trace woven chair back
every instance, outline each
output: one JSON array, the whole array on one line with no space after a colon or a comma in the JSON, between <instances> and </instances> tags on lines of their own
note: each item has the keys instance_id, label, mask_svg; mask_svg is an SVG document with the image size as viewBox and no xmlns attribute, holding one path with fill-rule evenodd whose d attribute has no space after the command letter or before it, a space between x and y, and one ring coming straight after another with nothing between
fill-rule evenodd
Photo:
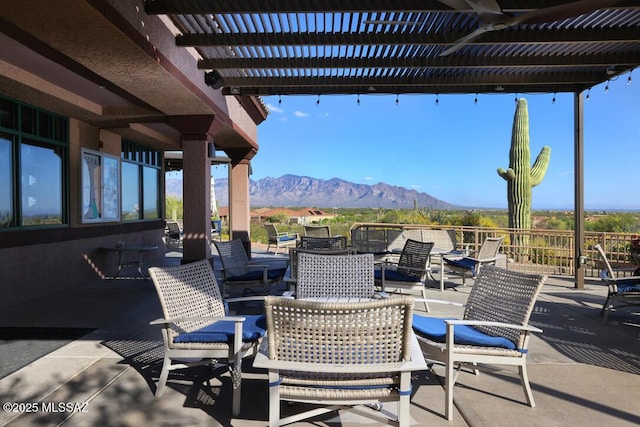
<instances>
[{"instance_id":1,"label":"woven chair back","mask_svg":"<svg viewBox=\"0 0 640 427\"><path fill-rule=\"evenodd\" d=\"M498 253L503 241L504 237L497 237L496 238L490 237L486 238L481 246L476 258L481 260L484 259L496 257Z\"/></svg>"},{"instance_id":2,"label":"woven chair back","mask_svg":"<svg viewBox=\"0 0 640 427\"><path fill-rule=\"evenodd\" d=\"M241 240L237 239L226 241L213 241L214 244L220 257L223 268L229 269L246 266L250 262Z\"/></svg>"},{"instance_id":3,"label":"woven chair back","mask_svg":"<svg viewBox=\"0 0 640 427\"><path fill-rule=\"evenodd\" d=\"M327 297L338 298L342 297L363 298L371 298L374 294L374 260L372 254L347 255L327 255L316 253L300 253L298 260L298 273L296 291L296 298L310 298Z\"/></svg>"},{"instance_id":4,"label":"woven chair back","mask_svg":"<svg viewBox=\"0 0 640 427\"><path fill-rule=\"evenodd\" d=\"M492 265L486 265L479 272L468 298L464 315L464 320L473 320L501 322L519 325L527 325L538 295L547 277L543 275L536 275L503 269ZM491 326L478 326L477 328L483 332L495 336L501 336L509 339L520 347L524 344L520 341L524 336L518 330Z\"/></svg>"},{"instance_id":5,"label":"woven chair back","mask_svg":"<svg viewBox=\"0 0 640 427\"><path fill-rule=\"evenodd\" d=\"M297 281L298 274L299 254L304 253L311 253L329 255L347 255L351 253L351 249L329 250L325 250L305 249L297 247L295 248L289 248L289 261L291 278Z\"/></svg>"},{"instance_id":6,"label":"woven chair back","mask_svg":"<svg viewBox=\"0 0 640 427\"><path fill-rule=\"evenodd\" d=\"M427 270L431 251L434 246L434 242L424 242L408 239L405 244L400 256L398 263L397 271L405 275L413 277L420 281L423 280Z\"/></svg>"},{"instance_id":7,"label":"woven chair back","mask_svg":"<svg viewBox=\"0 0 640 427\"><path fill-rule=\"evenodd\" d=\"M159 298L164 318L169 319L202 316L226 316L226 309L211 264L207 259L192 263L167 267L152 267L148 269ZM194 320L178 322L170 331L171 338L185 332L190 332L212 323L207 321Z\"/></svg>"},{"instance_id":8,"label":"woven chair back","mask_svg":"<svg viewBox=\"0 0 640 427\"><path fill-rule=\"evenodd\" d=\"M327 237L321 237L301 236L299 241L298 247L304 249L309 249L319 251L325 250L327 251L342 250L348 248L348 241L347 237L343 236Z\"/></svg>"},{"instance_id":9,"label":"woven chair back","mask_svg":"<svg viewBox=\"0 0 640 427\"><path fill-rule=\"evenodd\" d=\"M269 358L295 362L342 364L379 364L392 363L410 360L410 347L414 298L406 296L352 303L330 303L298 300L267 296L265 300L265 311L267 322L267 337L269 341ZM310 378L314 373L307 373Z\"/></svg>"},{"instance_id":10,"label":"woven chair back","mask_svg":"<svg viewBox=\"0 0 640 427\"><path fill-rule=\"evenodd\" d=\"M304 236L326 238L331 237L330 226L310 226L304 225Z\"/></svg>"}]
</instances>

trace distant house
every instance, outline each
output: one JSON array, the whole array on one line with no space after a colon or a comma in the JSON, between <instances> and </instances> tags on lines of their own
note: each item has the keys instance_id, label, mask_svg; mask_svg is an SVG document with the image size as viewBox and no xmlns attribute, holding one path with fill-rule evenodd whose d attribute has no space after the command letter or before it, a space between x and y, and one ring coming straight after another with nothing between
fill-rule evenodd
<instances>
[{"instance_id":1,"label":"distant house","mask_svg":"<svg viewBox=\"0 0 640 427\"><path fill-rule=\"evenodd\" d=\"M252 221L261 222L266 222L268 218L278 215L284 215L288 217L290 224L298 224L305 225L319 223L323 220L335 218L337 215L328 213L316 208L304 208L297 210L282 207L276 208L263 208L252 209L250 212L250 217ZM221 219L226 222L228 218L229 212L228 207L220 207L218 213Z\"/></svg>"}]
</instances>

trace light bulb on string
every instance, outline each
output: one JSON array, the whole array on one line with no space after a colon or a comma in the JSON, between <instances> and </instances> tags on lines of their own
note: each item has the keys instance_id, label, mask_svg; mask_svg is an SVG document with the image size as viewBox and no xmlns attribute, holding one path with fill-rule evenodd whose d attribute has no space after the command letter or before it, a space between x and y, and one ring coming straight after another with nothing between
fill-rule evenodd
<instances>
[{"instance_id":1,"label":"light bulb on string","mask_svg":"<svg viewBox=\"0 0 640 427\"><path fill-rule=\"evenodd\" d=\"M436 98L435 103L437 107L439 104L439 96L440 95L436 94Z\"/></svg>"},{"instance_id":2,"label":"light bulb on string","mask_svg":"<svg viewBox=\"0 0 640 427\"><path fill-rule=\"evenodd\" d=\"M632 73L630 70L629 75L627 81L627 85L631 85L632 79L631 75Z\"/></svg>"},{"instance_id":3,"label":"light bulb on string","mask_svg":"<svg viewBox=\"0 0 640 427\"><path fill-rule=\"evenodd\" d=\"M399 104L399 94L396 95L395 105L398 106Z\"/></svg>"},{"instance_id":4,"label":"light bulb on string","mask_svg":"<svg viewBox=\"0 0 640 427\"><path fill-rule=\"evenodd\" d=\"M609 90L609 84L610 80L608 80L604 90L604 93L607 94Z\"/></svg>"},{"instance_id":5,"label":"light bulb on string","mask_svg":"<svg viewBox=\"0 0 640 427\"><path fill-rule=\"evenodd\" d=\"M318 95L318 98L316 102L316 106L319 106L320 102L320 95Z\"/></svg>"},{"instance_id":6,"label":"light bulb on string","mask_svg":"<svg viewBox=\"0 0 640 427\"><path fill-rule=\"evenodd\" d=\"M478 95L476 92L474 100L474 105L477 105L478 101Z\"/></svg>"},{"instance_id":7,"label":"light bulb on string","mask_svg":"<svg viewBox=\"0 0 640 427\"><path fill-rule=\"evenodd\" d=\"M586 101L589 101L590 99L590 89L588 89L586 97Z\"/></svg>"},{"instance_id":8,"label":"light bulb on string","mask_svg":"<svg viewBox=\"0 0 640 427\"><path fill-rule=\"evenodd\" d=\"M278 103L281 104L282 102L281 95L278 96L279 100L278 98Z\"/></svg>"},{"instance_id":9,"label":"light bulb on string","mask_svg":"<svg viewBox=\"0 0 640 427\"><path fill-rule=\"evenodd\" d=\"M552 100L552 104L555 104L556 102L556 93L554 93Z\"/></svg>"}]
</instances>

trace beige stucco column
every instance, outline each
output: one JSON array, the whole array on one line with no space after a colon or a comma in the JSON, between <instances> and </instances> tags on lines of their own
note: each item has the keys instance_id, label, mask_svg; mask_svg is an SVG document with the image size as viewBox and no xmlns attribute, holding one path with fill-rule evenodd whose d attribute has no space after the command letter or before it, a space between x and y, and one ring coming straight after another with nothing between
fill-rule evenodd
<instances>
[{"instance_id":1,"label":"beige stucco column","mask_svg":"<svg viewBox=\"0 0 640 427\"><path fill-rule=\"evenodd\" d=\"M245 159L236 162L232 161L231 166L229 193L229 211L231 239L241 239L249 256L251 255L250 226L250 210L249 187L249 177L250 161Z\"/></svg>"}]
</instances>

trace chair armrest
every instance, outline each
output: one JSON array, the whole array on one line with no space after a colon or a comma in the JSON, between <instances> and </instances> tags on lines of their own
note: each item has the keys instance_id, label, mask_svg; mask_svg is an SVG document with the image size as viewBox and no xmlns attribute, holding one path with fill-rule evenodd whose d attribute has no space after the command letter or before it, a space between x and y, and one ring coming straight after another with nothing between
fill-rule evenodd
<instances>
[{"instance_id":1,"label":"chair armrest","mask_svg":"<svg viewBox=\"0 0 640 427\"><path fill-rule=\"evenodd\" d=\"M454 306L465 307L465 304L450 301L435 299L414 298L415 303L422 302L435 303L437 304L450 305Z\"/></svg>"},{"instance_id":2,"label":"chair armrest","mask_svg":"<svg viewBox=\"0 0 640 427\"><path fill-rule=\"evenodd\" d=\"M257 296L248 296L242 297L226 298L224 301L227 303L243 302L252 301L264 301L265 296L255 295Z\"/></svg>"},{"instance_id":3,"label":"chair armrest","mask_svg":"<svg viewBox=\"0 0 640 427\"><path fill-rule=\"evenodd\" d=\"M262 345L255 357L253 364L254 367L275 370L307 372L315 372L341 374L347 375L357 373L357 374L376 373L387 373L405 372L428 369L425 359L415 334L412 334L411 341L411 360L409 361L385 364L349 364L343 365L318 363L296 362L269 359L266 353L268 344L268 339L262 340Z\"/></svg>"},{"instance_id":4,"label":"chair armrest","mask_svg":"<svg viewBox=\"0 0 640 427\"><path fill-rule=\"evenodd\" d=\"M221 321L238 322L244 322L246 319L246 317L240 316L227 316L223 317L217 316L195 316L193 317L184 317L167 319L161 318L155 320L148 323L151 325L160 325L175 324L176 322L187 321L196 321L203 320L215 322Z\"/></svg>"},{"instance_id":5,"label":"chair armrest","mask_svg":"<svg viewBox=\"0 0 640 427\"><path fill-rule=\"evenodd\" d=\"M534 326L527 325L523 325L511 324L500 322L487 321L469 320L445 319L444 322L448 325L457 325L480 326L489 326L506 328L519 330L523 331L532 332L542 333L544 331Z\"/></svg>"}]
</instances>

